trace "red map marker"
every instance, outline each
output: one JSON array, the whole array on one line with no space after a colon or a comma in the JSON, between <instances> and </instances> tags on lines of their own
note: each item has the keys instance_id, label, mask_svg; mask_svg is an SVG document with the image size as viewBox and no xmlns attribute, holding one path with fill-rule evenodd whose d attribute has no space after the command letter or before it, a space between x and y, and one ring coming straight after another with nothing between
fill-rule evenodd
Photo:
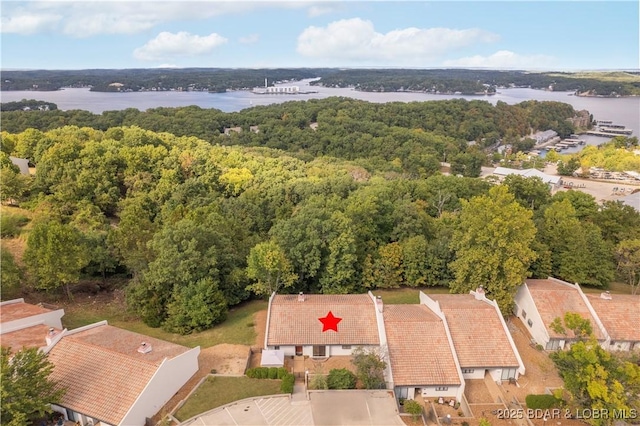
<instances>
[{"instance_id":1,"label":"red map marker","mask_svg":"<svg viewBox=\"0 0 640 426\"><path fill-rule=\"evenodd\" d=\"M319 318L319 321L322 322L323 326L322 332L324 332L328 330L333 330L336 332L338 332L337 324L343 319L334 316L330 310L326 317Z\"/></svg>"}]
</instances>

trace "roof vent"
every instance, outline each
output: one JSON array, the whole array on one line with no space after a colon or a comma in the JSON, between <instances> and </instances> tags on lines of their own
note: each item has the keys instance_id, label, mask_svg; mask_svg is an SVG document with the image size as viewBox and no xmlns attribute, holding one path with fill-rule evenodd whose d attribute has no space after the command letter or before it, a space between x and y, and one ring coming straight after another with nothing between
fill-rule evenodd
<instances>
[{"instance_id":1,"label":"roof vent","mask_svg":"<svg viewBox=\"0 0 640 426\"><path fill-rule=\"evenodd\" d=\"M137 350L139 353L146 354L151 352L153 347L145 342L142 342L138 348Z\"/></svg>"},{"instance_id":2,"label":"roof vent","mask_svg":"<svg viewBox=\"0 0 640 426\"><path fill-rule=\"evenodd\" d=\"M610 300L612 299L612 297L609 290L605 292L601 293L600 297L603 299Z\"/></svg>"},{"instance_id":3,"label":"roof vent","mask_svg":"<svg viewBox=\"0 0 640 426\"><path fill-rule=\"evenodd\" d=\"M47 346L50 346L52 344L53 340L53 339L57 334L56 330L52 327L50 327L45 337L45 339Z\"/></svg>"},{"instance_id":4,"label":"roof vent","mask_svg":"<svg viewBox=\"0 0 640 426\"><path fill-rule=\"evenodd\" d=\"M376 301L376 303L378 311L382 313L384 308L383 301L381 296L377 296Z\"/></svg>"},{"instance_id":5,"label":"roof vent","mask_svg":"<svg viewBox=\"0 0 640 426\"><path fill-rule=\"evenodd\" d=\"M300 292L297 299L299 303L300 302L304 302L305 300L305 294L304 296L303 292Z\"/></svg>"},{"instance_id":6,"label":"roof vent","mask_svg":"<svg viewBox=\"0 0 640 426\"><path fill-rule=\"evenodd\" d=\"M475 298L478 300L482 300L484 297L485 299L485 291L482 285L481 285L476 289L475 294Z\"/></svg>"}]
</instances>

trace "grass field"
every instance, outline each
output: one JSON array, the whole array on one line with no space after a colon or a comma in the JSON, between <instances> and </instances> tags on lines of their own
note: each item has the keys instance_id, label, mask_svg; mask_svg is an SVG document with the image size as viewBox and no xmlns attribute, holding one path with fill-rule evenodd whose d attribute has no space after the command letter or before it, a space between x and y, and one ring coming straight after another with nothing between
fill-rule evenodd
<instances>
[{"instance_id":1,"label":"grass field","mask_svg":"<svg viewBox=\"0 0 640 426\"><path fill-rule=\"evenodd\" d=\"M419 304L419 292L422 291L427 294L432 293L438 294L449 293L449 289L445 287L425 287L421 288L404 288L384 290L376 290L371 292L376 296L382 296L383 302L389 304Z\"/></svg>"},{"instance_id":2,"label":"grass field","mask_svg":"<svg viewBox=\"0 0 640 426\"><path fill-rule=\"evenodd\" d=\"M592 79L604 81L627 82L640 82L640 74L632 74L624 72L580 72L576 73L560 74L549 73L548 76L557 76L573 78L579 78Z\"/></svg>"},{"instance_id":3,"label":"grass field","mask_svg":"<svg viewBox=\"0 0 640 426\"><path fill-rule=\"evenodd\" d=\"M69 329L75 328L96 322L106 320L112 325L136 332L190 347L200 346L204 348L223 343L250 345L254 344L256 336L253 324L253 314L267 308L267 301L251 301L231 309L225 322L208 330L187 335L181 335L167 332L159 328L151 328L127 312L123 301L114 300L106 303L73 303L64 307L65 313L62 324Z\"/></svg>"},{"instance_id":4,"label":"grass field","mask_svg":"<svg viewBox=\"0 0 640 426\"><path fill-rule=\"evenodd\" d=\"M253 379L245 377L226 377L217 376L213 377L208 377L194 393L189 398L183 406L175 413L175 417L180 421L184 421L194 416L235 401L247 398L266 395L280 394L281 380Z\"/></svg>"}]
</instances>

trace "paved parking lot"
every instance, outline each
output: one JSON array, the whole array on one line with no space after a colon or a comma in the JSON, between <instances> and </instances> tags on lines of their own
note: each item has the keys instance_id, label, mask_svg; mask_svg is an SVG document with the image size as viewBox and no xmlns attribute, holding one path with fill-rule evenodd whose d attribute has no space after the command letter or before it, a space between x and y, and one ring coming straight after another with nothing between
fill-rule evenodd
<instances>
[{"instance_id":1,"label":"paved parking lot","mask_svg":"<svg viewBox=\"0 0 640 426\"><path fill-rule=\"evenodd\" d=\"M244 425L248 426L293 425L307 426L320 425L324 426L341 425L405 425L399 416L393 395L390 391L383 390L375 391L314 391L309 393L310 399L301 398L304 394L296 393L291 399L287 396L265 397L259 397L230 404L210 411L182 424L192 426L207 426L212 425L231 426Z\"/></svg>"}]
</instances>

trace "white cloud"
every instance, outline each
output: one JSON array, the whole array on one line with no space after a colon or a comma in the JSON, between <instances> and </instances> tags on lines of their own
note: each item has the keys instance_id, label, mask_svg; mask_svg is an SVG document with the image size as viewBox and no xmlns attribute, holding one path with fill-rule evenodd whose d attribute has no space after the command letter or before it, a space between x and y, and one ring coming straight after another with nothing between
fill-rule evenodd
<instances>
[{"instance_id":1,"label":"white cloud","mask_svg":"<svg viewBox=\"0 0 640 426\"><path fill-rule=\"evenodd\" d=\"M339 3L320 3L322 4L314 5L310 6L307 12L308 16L313 18L331 13L344 9L343 5Z\"/></svg>"},{"instance_id":2,"label":"white cloud","mask_svg":"<svg viewBox=\"0 0 640 426\"><path fill-rule=\"evenodd\" d=\"M1 11L2 32L33 33L53 29L74 37L86 37L102 34L135 34L152 28L160 24L177 20L201 20L226 14L239 13L258 8L267 7L268 3L241 1L153 1L149 0L123 1L63 1L48 1L3 2ZM53 28L52 23L58 24Z\"/></svg>"},{"instance_id":3,"label":"white cloud","mask_svg":"<svg viewBox=\"0 0 640 426\"><path fill-rule=\"evenodd\" d=\"M258 42L260 38L258 34L250 34L250 35L242 37L239 38L239 43L244 44L253 44Z\"/></svg>"},{"instance_id":4,"label":"white cloud","mask_svg":"<svg viewBox=\"0 0 640 426\"><path fill-rule=\"evenodd\" d=\"M148 42L143 46L134 50L133 54L135 58L146 61L163 60L179 57L196 56L209 53L215 48L227 43L227 39L217 34L213 33L207 36L201 36L195 35L185 32L172 33L168 32L162 32L157 36Z\"/></svg>"},{"instance_id":5,"label":"white cloud","mask_svg":"<svg viewBox=\"0 0 640 426\"><path fill-rule=\"evenodd\" d=\"M32 34L53 29L62 18L62 16L54 14L24 13L6 17L2 17L0 21L0 29L2 33Z\"/></svg>"},{"instance_id":6,"label":"white cloud","mask_svg":"<svg viewBox=\"0 0 640 426\"><path fill-rule=\"evenodd\" d=\"M489 56L484 56L478 55L451 60L444 61L443 66L466 67L471 67L525 69L544 68L554 64L555 60L553 57L545 55L520 55L511 51L505 50L501 50Z\"/></svg>"},{"instance_id":7,"label":"white cloud","mask_svg":"<svg viewBox=\"0 0 640 426\"><path fill-rule=\"evenodd\" d=\"M422 29L414 27L394 30L385 34L375 31L372 21L357 18L335 21L324 27L318 27L312 26L305 29L298 38L297 52L305 56L331 60L381 61L381 60L407 63L434 59L450 51L479 43L488 43L499 40L499 35L487 31L475 28L465 29L434 28Z\"/></svg>"}]
</instances>

